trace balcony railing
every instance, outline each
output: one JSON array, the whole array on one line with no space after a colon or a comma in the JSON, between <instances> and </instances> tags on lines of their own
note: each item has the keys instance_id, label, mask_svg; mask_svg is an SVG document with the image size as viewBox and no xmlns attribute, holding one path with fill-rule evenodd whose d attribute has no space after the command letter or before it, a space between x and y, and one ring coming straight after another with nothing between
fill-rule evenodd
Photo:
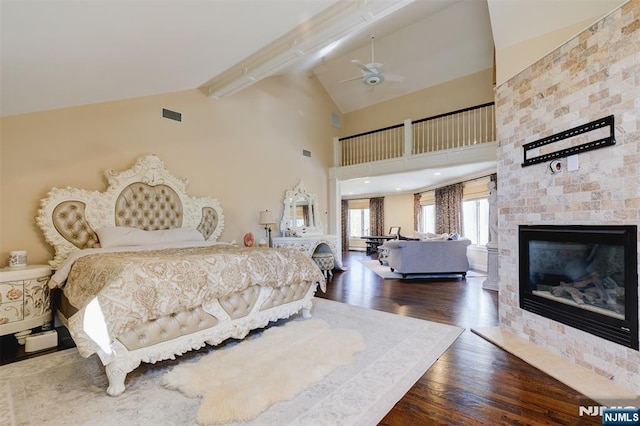
<instances>
[{"instance_id":1,"label":"balcony railing","mask_svg":"<svg viewBox=\"0 0 640 426\"><path fill-rule=\"evenodd\" d=\"M338 139L336 166L345 166L401 157L407 155L413 155L468 146L495 141L495 115L494 102L484 104L414 121L408 120L401 124Z\"/></svg>"}]
</instances>

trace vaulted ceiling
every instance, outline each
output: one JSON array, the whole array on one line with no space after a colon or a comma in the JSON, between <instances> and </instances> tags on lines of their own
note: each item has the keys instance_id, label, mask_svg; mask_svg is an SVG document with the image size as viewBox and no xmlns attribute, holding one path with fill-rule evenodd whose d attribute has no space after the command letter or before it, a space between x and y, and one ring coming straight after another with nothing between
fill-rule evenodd
<instances>
[{"instance_id":1,"label":"vaulted ceiling","mask_svg":"<svg viewBox=\"0 0 640 426\"><path fill-rule=\"evenodd\" d=\"M343 113L351 111L491 67L493 46L503 47L582 19L580 4L605 2L610 11L619 0L581 0L566 2L547 0L485 0L308 0L302 1L280 0L121 0L1 0L0 5L0 115L4 116L190 89L205 86L255 53L265 51L276 41L298 31L298 37L292 44L312 33L317 45L296 49L296 58L260 78L276 73L312 70ZM372 89L357 80L339 82L362 74L350 59L369 63L371 55L370 35L375 35L375 61L384 63L382 72L394 78ZM308 24L316 16L323 16L323 20Z\"/></svg>"},{"instance_id":2,"label":"vaulted ceiling","mask_svg":"<svg viewBox=\"0 0 640 426\"><path fill-rule=\"evenodd\" d=\"M387 100L491 68L493 60L493 40L488 10L486 1L435 0L431 1L416 1L407 5L390 16L350 36L349 41L323 57L313 69L318 78L342 112L351 112ZM359 79L342 82L347 79L363 75L351 61L356 58L365 64L372 62L372 47L369 41L371 35L375 36L373 47L375 62L384 63L380 70L387 80L381 84L370 88Z\"/></svg>"},{"instance_id":3,"label":"vaulted ceiling","mask_svg":"<svg viewBox=\"0 0 640 426\"><path fill-rule=\"evenodd\" d=\"M626 0L309 0L10 0L0 0L0 116L6 116L199 88L214 99L222 98L272 75L296 72L314 72L341 112L346 113L493 67L494 45L499 50L593 17L593 10L601 9L603 15ZM371 63L373 53L387 81L372 88L361 81L362 71L351 60ZM387 176L378 183L379 190L392 192L408 181L424 182L433 179L433 171L422 171L420 176ZM358 182L345 182L345 191L363 193L370 190Z\"/></svg>"}]
</instances>

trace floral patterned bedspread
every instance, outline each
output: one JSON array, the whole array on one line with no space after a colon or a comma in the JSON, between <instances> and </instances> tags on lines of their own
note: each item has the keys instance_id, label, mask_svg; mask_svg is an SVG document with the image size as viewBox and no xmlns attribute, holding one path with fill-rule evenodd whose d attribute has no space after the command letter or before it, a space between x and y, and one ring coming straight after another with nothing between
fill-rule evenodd
<instances>
[{"instance_id":1,"label":"floral patterned bedspread","mask_svg":"<svg viewBox=\"0 0 640 426\"><path fill-rule=\"evenodd\" d=\"M64 292L69 301L80 310L69 319L69 329L81 355L87 357L98 350L100 346L92 331L86 330L85 321L96 323L93 313L87 314L88 309L95 311L96 301L103 316L110 341L125 331L143 322L198 306L230 293L243 290L252 285L278 287L306 281L319 282L324 286L324 276L315 263L303 253L292 249L254 248L241 248L229 245L216 245L205 247L179 248L147 251L111 252L86 255L75 260L67 276Z\"/></svg>"}]
</instances>

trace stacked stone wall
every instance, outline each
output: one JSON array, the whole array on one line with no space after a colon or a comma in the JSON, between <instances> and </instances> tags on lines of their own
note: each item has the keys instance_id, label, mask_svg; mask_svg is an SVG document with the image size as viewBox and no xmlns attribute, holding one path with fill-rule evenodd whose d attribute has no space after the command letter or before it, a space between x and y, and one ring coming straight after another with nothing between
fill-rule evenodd
<instances>
[{"instance_id":1,"label":"stacked stone wall","mask_svg":"<svg viewBox=\"0 0 640 426\"><path fill-rule=\"evenodd\" d=\"M640 225L640 0L632 0L496 89L496 113L498 141L499 276L499 306L501 327L555 352L624 386L640 393L640 352L610 342L587 333L523 310L519 306L518 226L543 224L604 225ZM562 160L563 170L552 174L548 162L524 167L523 145L612 114L615 120L616 145L578 154L579 170L568 172L566 158Z\"/></svg>"}]
</instances>

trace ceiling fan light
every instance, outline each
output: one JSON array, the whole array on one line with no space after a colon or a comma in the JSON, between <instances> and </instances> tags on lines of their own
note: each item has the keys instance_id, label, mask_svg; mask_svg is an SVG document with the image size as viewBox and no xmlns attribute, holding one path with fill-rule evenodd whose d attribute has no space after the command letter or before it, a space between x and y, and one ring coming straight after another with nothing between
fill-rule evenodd
<instances>
[{"instance_id":1,"label":"ceiling fan light","mask_svg":"<svg viewBox=\"0 0 640 426\"><path fill-rule=\"evenodd\" d=\"M380 74L376 74L372 75L369 75L364 77L362 81L364 84L372 86L378 85L384 81L384 76Z\"/></svg>"}]
</instances>

